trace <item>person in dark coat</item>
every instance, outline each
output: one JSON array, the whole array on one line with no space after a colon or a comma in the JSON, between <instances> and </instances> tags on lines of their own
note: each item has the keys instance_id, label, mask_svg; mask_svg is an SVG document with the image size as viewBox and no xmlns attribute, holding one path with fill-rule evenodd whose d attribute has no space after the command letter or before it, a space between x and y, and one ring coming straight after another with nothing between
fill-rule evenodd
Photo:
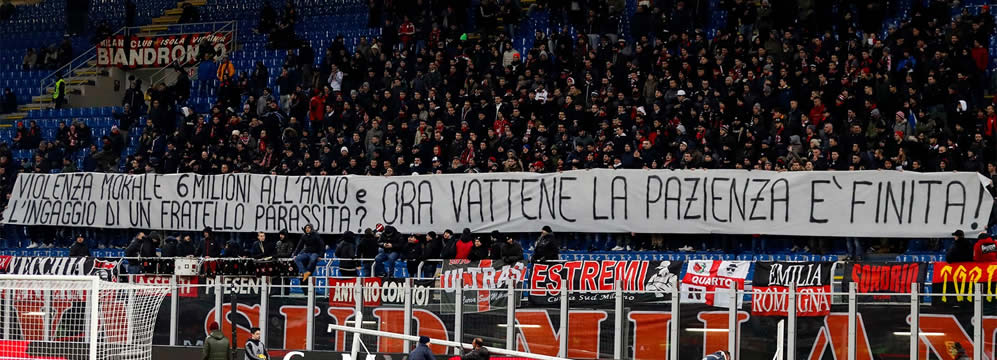
<instances>
[{"instance_id":1,"label":"person in dark coat","mask_svg":"<svg viewBox=\"0 0 997 360\"><path fill-rule=\"evenodd\" d=\"M360 259L372 259L378 255L379 249L377 239L372 229L367 228L357 242L356 257ZM370 270L371 262L370 260L361 260L360 263L362 269ZM366 274L369 276L372 274Z\"/></svg>"},{"instance_id":2,"label":"person in dark coat","mask_svg":"<svg viewBox=\"0 0 997 360\"><path fill-rule=\"evenodd\" d=\"M467 259L473 261L478 261L482 260L489 259L489 248L480 237L475 237L473 241L473 247L468 255Z\"/></svg>"},{"instance_id":3,"label":"person in dark coat","mask_svg":"<svg viewBox=\"0 0 997 360\"><path fill-rule=\"evenodd\" d=\"M284 259L293 257L294 250L296 246L295 242L288 235L288 230L281 230L278 235L278 239L276 244L275 253L276 257Z\"/></svg>"},{"instance_id":4,"label":"person in dark coat","mask_svg":"<svg viewBox=\"0 0 997 360\"><path fill-rule=\"evenodd\" d=\"M430 278L434 277L438 263L437 261L431 261L442 258L441 254L444 247L443 238L434 232L431 231L425 235L423 251L423 268L421 276L425 278Z\"/></svg>"},{"instance_id":5,"label":"person in dark coat","mask_svg":"<svg viewBox=\"0 0 997 360\"><path fill-rule=\"evenodd\" d=\"M86 244L84 236L81 234L77 234L75 241L70 248L69 253L69 257L87 257L91 256L91 254L88 245Z\"/></svg>"},{"instance_id":6,"label":"person in dark coat","mask_svg":"<svg viewBox=\"0 0 997 360\"><path fill-rule=\"evenodd\" d=\"M355 277L359 275L360 265L359 261L355 260L357 249L356 245L357 237L353 232L347 231L342 236L340 241L335 250L334 255L339 261L339 266L340 276L347 277Z\"/></svg>"},{"instance_id":7,"label":"person in dark coat","mask_svg":"<svg viewBox=\"0 0 997 360\"><path fill-rule=\"evenodd\" d=\"M559 259L560 243L555 237L550 226L545 225L542 229L540 238L538 240L536 245L534 254L531 260L535 263L539 263Z\"/></svg>"},{"instance_id":8,"label":"person in dark coat","mask_svg":"<svg viewBox=\"0 0 997 360\"><path fill-rule=\"evenodd\" d=\"M479 338L475 338L472 342L473 350L466 354L461 357L461 360L490 360L490 354L488 350L484 345L483 339Z\"/></svg>"},{"instance_id":9,"label":"person in dark coat","mask_svg":"<svg viewBox=\"0 0 997 360\"><path fill-rule=\"evenodd\" d=\"M256 238L246 251L250 257L257 259L265 259L273 257L274 253L274 249L271 243L267 241L266 233L262 232L258 232Z\"/></svg>"},{"instance_id":10,"label":"person in dark coat","mask_svg":"<svg viewBox=\"0 0 997 360\"><path fill-rule=\"evenodd\" d=\"M130 274L140 274L142 271L141 263L138 258L147 258L156 256L156 247L155 243L158 242L158 233L154 232L147 236L144 232L139 232L125 250L125 257L129 259L126 268Z\"/></svg>"},{"instance_id":11,"label":"person in dark coat","mask_svg":"<svg viewBox=\"0 0 997 360\"><path fill-rule=\"evenodd\" d=\"M442 236L441 241L443 247L440 254L440 259L454 259L456 256L456 249L455 245L456 239L454 236L453 231L449 229L444 231Z\"/></svg>"},{"instance_id":12,"label":"person in dark coat","mask_svg":"<svg viewBox=\"0 0 997 360\"><path fill-rule=\"evenodd\" d=\"M510 235L506 235L505 240L502 244L501 251L501 260L506 264L513 264L524 260L523 250L521 244Z\"/></svg>"},{"instance_id":13,"label":"person in dark coat","mask_svg":"<svg viewBox=\"0 0 997 360\"><path fill-rule=\"evenodd\" d=\"M425 243L421 241L419 235L415 234L410 234L407 240L404 251L403 258L406 262L409 277L417 277L419 265L422 263L424 252Z\"/></svg>"},{"instance_id":14,"label":"person in dark coat","mask_svg":"<svg viewBox=\"0 0 997 360\"><path fill-rule=\"evenodd\" d=\"M163 241L161 248L161 256L165 258L171 258L177 256L178 248L178 243L176 237L172 236L167 236Z\"/></svg>"},{"instance_id":15,"label":"person in dark coat","mask_svg":"<svg viewBox=\"0 0 997 360\"><path fill-rule=\"evenodd\" d=\"M492 231L489 237L490 239L488 244L489 248L489 259L496 260L501 260L502 256L502 248L504 244L504 239L498 231Z\"/></svg>"},{"instance_id":16,"label":"person in dark coat","mask_svg":"<svg viewBox=\"0 0 997 360\"><path fill-rule=\"evenodd\" d=\"M226 243L222 252L222 257L229 258L237 258L243 256L243 246L237 237L233 237Z\"/></svg>"},{"instance_id":17,"label":"person in dark coat","mask_svg":"<svg viewBox=\"0 0 997 360\"><path fill-rule=\"evenodd\" d=\"M320 257L320 254L324 252L324 243L314 231L312 225L309 224L304 227L304 233L298 243L295 253L294 261L297 266L299 273L302 274L302 280L305 281L310 277Z\"/></svg>"},{"instance_id":18,"label":"person in dark coat","mask_svg":"<svg viewBox=\"0 0 997 360\"><path fill-rule=\"evenodd\" d=\"M405 247L405 241L400 233L392 226L385 226L383 232L379 233L379 239L378 244L380 248L378 255L374 259L374 276L386 276L391 277L394 275L395 265Z\"/></svg>"},{"instance_id":19,"label":"person in dark coat","mask_svg":"<svg viewBox=\"0 0 997 360\"><path fill-rule=\"evenodd\" d=\"M436 360L432 352L429 348L428 345L430 341L430 338L426 336L420 336L418 345L409 353L408 360Z\"/></svg>"},{"instance_id":20,"label":"person in dark coat","mask_svg":"<svg viewBox=\"0 0 997 360\"><path fill-rule=\"evenodd\" d=\"M963 230L957 230L952 234L955 240L946 253L946 262L950 263L963 262L969 262L973 261L973 246L965 237Z\"/></svg>"},{"instance_id":21,"label":"person in dark coat","mask_svg":"<svg viewBox=\"0 0 997 360\"><path fill-rule=\"evenodd\" d=\"M184 234L181 238L177 245L176 256L181 257L189 257L200 256L200 248L193 240L192 236L188 234Z\"/></svg>"},{"instance_id":22,"label":"person in dark coat","mask_svg":"<svg viewBox=\"0 0 997 360\"><path fill-rule=\"evenodd\" d=\"M203 236L202 243L203 247L203 251L202 255L206 257L217 257L221 256L224 248L224 242L220 241L221 240L214 238L212 227L206 227L202 232Z\"/></svg>"}]
</instances>

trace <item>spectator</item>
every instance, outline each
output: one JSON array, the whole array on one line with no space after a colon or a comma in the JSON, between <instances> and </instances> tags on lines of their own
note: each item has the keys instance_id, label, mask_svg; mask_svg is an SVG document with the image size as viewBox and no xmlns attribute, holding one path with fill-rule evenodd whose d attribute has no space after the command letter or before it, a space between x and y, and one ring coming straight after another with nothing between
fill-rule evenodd
<instances>
[{"instance_id":1,"label":"spectator","mask_svg":"<svg viewBox=\"0 0 997 360\"><path fill-rule=\"evenodd\" d=\"M275 250L271 243L267 239L266 233L262 232L258 232L255 240L246 251L249 256L255 259L268 259L273 257Z\"/></svg>"},{"instance_id":2,"label":"spectator","mask_svg":"<svg viewBox=\"0 0 997 360\"><path fill-rule=\"evenodd\" d=\"M202 232L202 240L203 252L200 254L206 257L219 257L221 256L225 246L224 242L214 236L213 231L211 227L206 227Z\"/></svg>"},{"instance_id":3,"label":"spectator","mask_svg":"<svg viewBox=\"0 0 997 360\"><path fill-rule=\"evenodd\" d=\"M482 338L474 338L472 341L472 351L462 356L461 355L461 360L490 360L490 354L488 350L484 345Z\"/></svg>"},{"instance_id":4,"label":"spectator","mask_svg":"<svg viewBox=\"0 0 997 360\"><path fill-rule=\"evenodd\" d=\"M205 339L202 348L202 360L231 360L230 343L229 339L220 331L218 323L212 322L208 327L209 334Z\"/></svg>"},{"instance_id":5,"label":"spectator","mask_svg":"<svg viewBox=\"0 0 997 360\"><path fill-rule=\"evenodd\" d=\"M468 254L467 259L473 261L478 261L482 260L489 259L489 246L485 245L485 242L479 237L475 237L473 242L473 246Z\"/></svg>"},{"instance_id":6,"label":"spectator","mask_svg":"<svg viewBox=\"0 0 997 360\"><path fill-rule=\"evenodd\" d=\"M957 230L952 234L954 238L953 243L946 253L945 261L949 263L964 262L968 262L973 261L974 249L972 245L965 238L964 232L961 230Z\"/></svg>"},{"instance_id":7,"label":"spectator","mask_svg":"<svg viewBox=\"0 0 997 360\"><path fill-rule=\"evenodd\" d=\"M128 262L127 269L129 274L140 274L143 270L140 259L147 258L156 257L156 248L159 240L157 232L151 232L148 236L143 232L139 232L124 251L125 256Z\"/></svg>"},{"instance_id":8,"label":"spectator","mask_svg":"<svg viewBox=\"0 0 997 360\"><path fill-rule=\"evenodd\" d=\"M452 254L452 257L445 257L443 258L462 259L468 259L474 245L472 232L468 228L464 228L459 239L455 241L451 241L449 247L452 249L446 253Z\"/></svg>"},{"instance_id":9,"label":"spectator","mask_svg":"<svg viewBox=\"0 0 997 360\"><path fill-rule=\"evenodd\" d=\"M78 234L75 239L74 243L72 245L69 250L69 257L87 257L91 256L89 247L86 243L84 236L82 234Z\"/></svg>"},{"instance_id":10,"label":"spectator","mask_svg":"<svg viewBox=\"0 0 997 360\"><path fill-rule=\"evenodd\" d=\"M407 239L404 250L403 258L406 262L407 270L410 277L420 277L418 270L424 259L424 254L426 243L420 240L420 236L416 234L410 234Z\"/></svg>"},{"instance_id":11,"label":"spectator","mask_svg":"<svg viewBox=\"0 0 997 360\"><path fill-rule=\"evenodd\" d=\"M989 235L984 232L979 235L973 249L973 261L978 262L992 262L997 261L997 243Z\"/></svg>"},{"instance_id":12,"label":"spectator","mask_svg":"<svg viewBox=\"0 0 997 360\"><path fill-rule=\"evenodd\" d=\"M436 272L437 262L431 260L441 259L444 246L444 237L437 235L435 232L431 231L426 234L423 241L424 245L423 250L423 271L420 275L425 278L433 278ZM453 234L450 233L448 236Z\"/></svg>"},{"instance_id":13,"label":"spectator","mask_svg":"<svg viewBox=\"0 0 997 360\"><path fill-rule=\"evenodd\" d=\"M275 257L282 259L292 258L296 247L296 243L288 236L288 230L281 230L278 235L278 239L275 246Z\"/></svg>"},{"instance_id":14,"label":"spectator","mask_svg":"<svg viewBox=\"0 0 997 360\"><path fill-rule=\"evenodd\" d=\"M436 360L432 352L427 345L430 343L430 338L426 336L420 336L418 343L414 349L409 353L408 358L410 360Z\"/></svg>"},{"instance_id":15,"label":"spectator","mask_svg":"<svg viewBox=\"0 0 997 360\"><path fill-rule=\"evenodd\" d=\"M16 14L16 9L10 0L3 0L2 4L0 4L0 21L5 21L10 19Z\"/></svg>"},{"instance_id":16,"label":"spectator","mask_svg":"<svg viewBox=\"0 0 997 360\"><path fill-rule=\"evenodd\" d=\"M0 105L0 113L12 113L16 111L18 104L16 96L10 88L5 88L3 96L3 102L1 107Z\"/></svg>"},{"instance_id":17,"label":"spectator","mask_svg":"<svg viewBox=\"0 0 997 360\"><path fill-rule=\"evenodd\" d=\"M199 11L197 7L188 2L184 2L182 6L182 12L177 22L179 24L195 23L200 22L200 16Z\"/></svg>"},{"instance_id":18,"label":"spectator","mask_svg":"<svg viewBox=\"0 0 997 360\"><path fill-rule=\"evenodd\" d=\"M335 257L339 260L339 266L340 276L345 277L354 277L360 275L360 262L355 259L357 256L356 243L357 237L352 231L347 231L342 235L334 253Z\"/></svg>"},{"instance_id":19,"label":"spectator","mask_svg":"<svg viewBox=\"0 0 997 360\"><path fill-rule=\"evenodd\" d=\"M177 251L176 256L181 257L189 257L200 256L200 250L201 248L194 243L192 236L188 234L184 234L181 239L177 245Z\"/></svg>"},{"instance_id":20,"label":"spectator","mask_svg":"<svg viewBox=\"0 0 997 360\"><path fill-rule=\"evenodd\" d=\"M321 253L324 252L325 245L318 235L315 233L311 224L307 224L304 228L304 232L299 240L295 251L294 261L300 274L302 275L302 280L307 281L316 266Z\"/></svg>"},{"instance_id":21,"label":"spectator","mask_svg":"<svg viewBox=\"0 0 997 360\"><path fill-rule=\"evenodd\" d=\"M22 63L22 70L28 71L35 70L38 66L38 56L36 52L33 48L29 48L23 58Z\"/></svg>"},{"instance_id":22,"label":"spectator","mask_svg":"<svg viewBox=\"0 0 997 360\"><path fill-rule=\"evenodd\" d=\"M501 249L501 260L506 264L513 264L524 260L524 255L522 247L512 236L507 234Z\"/></svg>"},{"instance_id":23,"label":"spectator","mask_svg":"<svg viewBox=\"0 0 997 360\"><path fill-rule=\"evenodd\" d=\"M378 224L378 228L383 226L383 231L377 233L379 250L377 255L374 259L374 277L394 277L396 263L405 247L405 241L393 226L385 226Z\"/></svg>"},{"instance_id":24,"label":"spectator","mask_svg":"<svg viewBox=\"0 0 997 360\"><path fill-rule=\"evenodd\" d=\"M171 235L169 235L164 238L160 251L162 257L167 258L172 258L178 256L178 241L176 237Z\"/></svg>"},{"instance_id":25,"label":"spectator","mask_svg":"<svg viewBox=\"0 0 997 360\"><path fill-rule=\"evenodd\" d=\"M125 94L122 100L122 106L128 106L133 112L144 113L145 111L145 101L144 94L141 89L142 81L141 79L134 79L131 86L125 91Z\"/></svg>"},{"instance_id":26,"label":"spectator","mask_svg":"<svg viewBox=\"0 0 997 360\"><path fill-rule=\"evenodd\" d=\"M535 246L535 251L531 261L535 263L541 263L555 260L559 260L560 243L553 234L551 227L545 225L542 229L540 238L538 240Z\"/></svg>"}]
</instances>

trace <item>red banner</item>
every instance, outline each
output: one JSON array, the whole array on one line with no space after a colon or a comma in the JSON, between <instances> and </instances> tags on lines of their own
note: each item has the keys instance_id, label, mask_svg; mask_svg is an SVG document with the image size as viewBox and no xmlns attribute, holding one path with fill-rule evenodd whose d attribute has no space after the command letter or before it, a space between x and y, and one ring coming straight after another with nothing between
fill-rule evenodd
<instances>
[{"instance_id":1,"label":"red banner","mask_svg":"<svg viewBox=\"0 0 997 360\"><path fill-rule=\"evenodd\" d=\"M740 290L744 290L744 283L749 271L752 262L745 261L695 260L690 260L687 265L686 272L682 280L681 288L683 292L682 297L682 303L704 303L712 306L727 307L731 306L729 289L733 286ZM742 304L743 299L738 299L737 307ZM717 296L719 291L721 296ZM723 295L725 290L727 295Z\"/></svg>"},{"instance_id":2,"label":"red banner","mask_svg":"<svg viewBox=\"0 0 997 360\"><path fill-rule=\"evenodd\" d=\"M990 302L997 300L997 262L968 262L956 263L936 262L933 267L932 292L942 294L955 296L943 296L938 300L934 300L932 304L941 305L947 305L963 303L971 303L975 285L978 283L983 284L982 289L983 301Z\"/></svg>"},{"instance_id":3,"label":"red banner","mask_svg":"<svg viewBox=\"0 0 997 360\"><path fill-rule=\"evenodd\" d=\"M120 35L110 37L101 41L97 46L97 65L130 68L157 67L164 67L174 63L185 65L193 64L200 60L200 43L206 39L216 53L227 53L226 45L232 40L232 32L218 32L216 33L196 33L165 36L145 37L134 36L128 37Z\"/></svg>"}]
</instances>

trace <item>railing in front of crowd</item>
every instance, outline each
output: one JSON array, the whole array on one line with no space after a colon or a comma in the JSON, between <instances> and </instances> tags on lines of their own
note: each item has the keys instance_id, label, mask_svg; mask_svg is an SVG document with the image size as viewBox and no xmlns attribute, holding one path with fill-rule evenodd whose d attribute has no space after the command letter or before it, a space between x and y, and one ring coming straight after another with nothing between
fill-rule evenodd
<instances>
[{"instance_id":1,"label":"railing in front of crowd","mask_svg":"<svg viewBox=\"0 0 997 360\"><path fill-rule=\"evenodd\" d=\"M186 277L174 275L122 275L130 281L171 284L171 296L160 312L157 333L156 345L197 345L211 322L219 323L227 337L235 330L239 345L247 340L246 328L261 327L264 340L273 349L349 351L347 334L335 328L339 326L462 342L479 337L492 347L577 359L697 358L718 350L727 350L736 358L782 359L823 358L828 351L837 359L864 359L907 354L913 358L933 352L942 359L961 350L974 359L992 358L994 344L983 336L997 331L997 300L980 284L965 287L960 294L927 294L919 291L920 283L910 283L910 293L862 293L853 281L845 291L831 291L802 277L787 286L731 286L704 290L674 277L654 288L628 285L623 278L588 289L572 289L565 279L541 288L514 281L484 288L481 281L463 277L445 286L439 279L418 279L315 277L303 282L269 277ZM396 353L412 349L413 341L361 334L365 344L376 344L375 352ZM434 347L434 353L455 352L452 348Z\"/></svg>"}]
</instances>

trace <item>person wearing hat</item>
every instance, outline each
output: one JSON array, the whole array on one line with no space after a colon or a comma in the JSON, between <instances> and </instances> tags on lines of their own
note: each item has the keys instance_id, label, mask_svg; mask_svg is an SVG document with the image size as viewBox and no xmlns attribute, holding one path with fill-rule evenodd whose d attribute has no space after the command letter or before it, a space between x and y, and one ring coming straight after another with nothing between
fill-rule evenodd
<instances>
[{"instance_id":1,"label":"person wearing hat","mask_svg":"<svg viewBox=\"0 0 997 360\"><path fill-rule=\"evenodd\" d=\"M91 256L90 250L88 246L85 241L83 234L78 234L76 237L74 242L70 248L69 253L69 257L87 257Z\"/></svg>"},{"instance_id":2,"label":"person wearing hat","mask_svg":"<svg viewBox=\"0 0 997 360\"><path fill-rule=\"evenodd\" d=\"M964 262L968 262L973 261L973 247L965 238L964 230L957 230L952 233L954 240L951 246L947 251L945 261L949 263Z\"/></svg>"},{"instance_id":3,"label":"person wearing hat","mask_svg":"<svg viewBox=\"0 0 997 360\"><path fill-rule=\"evenodd\" d=\"M431 350L428 346L430 342L430 338L426 336L420 336L418 343L414 349L409 353L408 360L436 360Z\"/></svg>"},{"instance_id":4,"label":"person wearing hat","mask_svg":"<svg viewBox=\"0 0 997 360\"><path fill-rule=\"evenodd\" d=\"M208 327L209 334L205 339L203 343L201 360L231 360L230 341L219 328L219 324L213 321Z\"/></svg>"},{"instance_id":5,"label":"person wearing hat","mask_svg":"<svg viewBox=\"0 0 997 360\"><path fill-rule=\"evenodd\" d=\"M542 227L542 228L540 237L535 246L535 251L533 256L530 261L536 264L559 259L560 244L554 235L550 226L546 225Z\"/></svg>"}]
</instances>

